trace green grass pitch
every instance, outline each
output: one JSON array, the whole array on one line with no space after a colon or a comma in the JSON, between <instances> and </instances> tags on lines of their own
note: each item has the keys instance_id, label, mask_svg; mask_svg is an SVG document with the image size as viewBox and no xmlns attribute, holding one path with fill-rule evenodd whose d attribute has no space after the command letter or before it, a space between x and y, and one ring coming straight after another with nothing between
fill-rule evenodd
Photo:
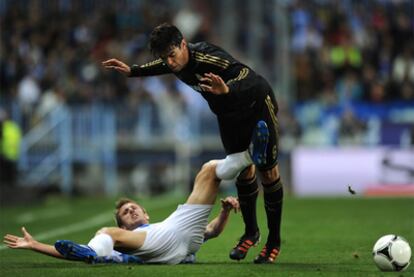
<instances>
[{"instance_id":1,"label":"green grass pitch","mask_svg":"<svg viewBox=\"0 0 414 277\"><path fill-rule=\"evenodd\" d=\"M414 198L304 198L300 199L287 197L284 203L283 223L282 227L283 243L281 256L274 265L256 265L251 262L263 245L266 235L266 222L264 214L263 204L259 199L258 206L259 221L262 233L262 243L257 247L250 250L246 259L240 262L231 261L228 257L229 251L235 244L238 237L242 234L243 226L240 214L233 214L227 227L219 238L206 242L197 254L197 264L169 266L165 265L93 265L56 259L25 250L13 250L0 246L0 276L159 276L414 276L414 265L410 266L407 271L398 273L383 273L378 270L372 260L371 250L376 240L384 234L392 233L404 236L414 250ZM33 236L45 242L52 243L58 239L71 239L85 244L99 227L113 225L112 215L114 199L73 199L51 198L44 203L10 208L0 208L0 232L3 237L7 233L20 234L20 226L24 225ZM171 197L141 200L149 212L152 223L163 219L172 212L183 199ZM217 204L211 216L218 212Z\"/></svg>"}]
</instances>

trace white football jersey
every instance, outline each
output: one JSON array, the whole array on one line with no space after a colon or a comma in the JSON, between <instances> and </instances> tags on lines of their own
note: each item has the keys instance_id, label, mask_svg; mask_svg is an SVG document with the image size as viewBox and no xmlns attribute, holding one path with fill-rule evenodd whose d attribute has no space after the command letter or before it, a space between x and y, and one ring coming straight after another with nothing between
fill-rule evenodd
<instances>
[{"instance_id":1,"label":"white football jersey","mask_svg":"<svg viewBox=\"0 0 414 277\"><path fill-rule=\"evenodd\" d=\"M137 232L146 232L146 238L141 248L134 251L131 254L137 255L147 263L156 263L177 264L184 260L188 254L192 254L197 252L204 240L204 235L212 205L183 204L178 206L177 210L162 222L158 223L141 226L134 230Z\"/></svg>"}]
</instances>

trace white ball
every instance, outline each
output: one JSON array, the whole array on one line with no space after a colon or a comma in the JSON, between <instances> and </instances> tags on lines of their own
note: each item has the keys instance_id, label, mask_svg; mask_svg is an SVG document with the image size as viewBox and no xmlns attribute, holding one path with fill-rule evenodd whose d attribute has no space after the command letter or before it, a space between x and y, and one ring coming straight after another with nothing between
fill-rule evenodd
<instances>
[{"instance_id":1,"label":"white ball","mask_svg":"<svg viewBox=\"0 0 414 277\"><path fill-rule=\"evenodd\" d=\"M381 271L403 271L409 266L411 257L411 249L409 244L403 237L391 234L380 237L373 247L373 258L375 263Z\"/></svg>"}]
</instances>

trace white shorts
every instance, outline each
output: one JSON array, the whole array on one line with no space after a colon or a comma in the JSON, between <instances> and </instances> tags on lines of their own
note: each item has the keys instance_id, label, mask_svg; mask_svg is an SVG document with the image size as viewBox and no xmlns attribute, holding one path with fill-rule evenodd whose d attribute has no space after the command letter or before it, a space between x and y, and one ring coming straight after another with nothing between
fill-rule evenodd
<instances>
[{"instance_id":1,"label":"white shorts","mask_svg":"<svg viewBox=\"0 0 414 277\"><path fill-rule=\"evenodd\" d=\"M135 231L146 231L146 237L143 246L132 253L138 256L148 263L158 263L177 264L181 262L188 254L197 252L204 240L204 235L212 205L184 204L178 206L177 210L166 219L160 223L152 224L144 228L139 228Z\"/></svg>"}]
</instances>

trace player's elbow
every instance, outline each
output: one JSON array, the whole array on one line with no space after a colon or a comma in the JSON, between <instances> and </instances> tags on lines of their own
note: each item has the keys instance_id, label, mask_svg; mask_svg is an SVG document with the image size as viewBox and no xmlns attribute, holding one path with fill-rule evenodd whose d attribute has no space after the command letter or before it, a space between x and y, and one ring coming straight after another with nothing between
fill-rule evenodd
<instances>
[{"instance_id":1,"label":"player's elbow","mask_svg":"<svg viewBox=\"0 0 414 277\"><path fill-rule=\"evenodd\" d=\"M116 227L103 227L105 228L101 228L96 234L97 235L102 234L106 234L110 236L115 240L116 238L120 236L120 232L121 234L124 230L120 228Z\"/></svg>"},{"instance_id":2,"label":"player's elbow","mask_svg":"<svg viewBox=\"0 0 414 277\"><path fill-rule=\"evenodd\" d=\"M207 240L218 237L220 233L218 232L215 231L217 230L210 230L206 231L204 235L204 239Z\"/></svg>"}]
</instances>

